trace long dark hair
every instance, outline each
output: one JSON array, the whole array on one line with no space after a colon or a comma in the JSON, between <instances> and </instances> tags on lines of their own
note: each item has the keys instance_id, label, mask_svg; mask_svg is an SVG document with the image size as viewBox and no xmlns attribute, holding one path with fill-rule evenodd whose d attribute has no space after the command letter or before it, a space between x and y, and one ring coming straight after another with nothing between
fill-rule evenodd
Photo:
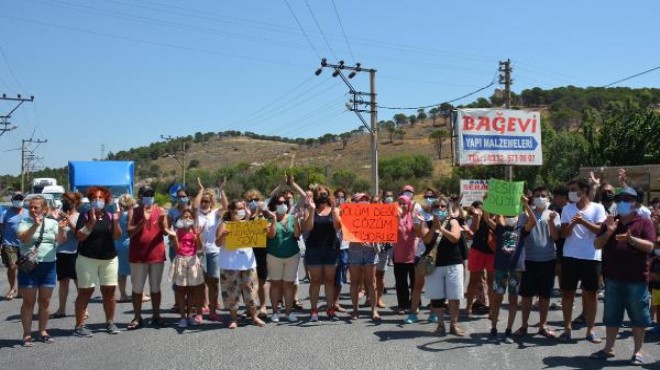
<instances>
[{"instance_id":1,"label":"long dark hair","mask_svg":"<svg viewBox=\"0 0 660 370\"><path fill-rule=\"evenodd\" d=\"M284 198L286 204L286 198L287 192L281 192L277 194L277 195L270 198L267 206L268 208L271 212L275 212L277 208L277 202L278 202L280 198ZM287 203L287 207L289 206Z\"/></svg>"},{"instance_id":2,"label":"long dark hair","mask_svg":"<svg viewBox=\"0 0 660 370\"><path fill-rule=\"evenodd\" d=\"M235 210L236 210L238 202L239 203L244 203L244 201L240 199L233 199L228 205L228 210L223 214L222 219L224 221L230 221L231 219L231 212Z\"/></svg>"}]
</instances>

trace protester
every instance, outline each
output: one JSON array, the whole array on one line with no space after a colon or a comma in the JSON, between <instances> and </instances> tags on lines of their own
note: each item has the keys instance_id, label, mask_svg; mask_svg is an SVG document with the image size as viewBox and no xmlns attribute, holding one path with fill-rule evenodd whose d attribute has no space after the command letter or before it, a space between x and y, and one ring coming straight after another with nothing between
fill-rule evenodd
<instances>
[{"instance_id":1,"label":"protester","mask_svg":"<svg viewBox=\"0 0 660 370\"><path fill-rule=\"evenodd\" d=\"M384 308L385 304L383 300L383 296L386 292L385 285L385 275L388 265L388 260L391 259L393 246L392 243L382 243L378 257L378 261L376 269L376 293L377 301L376 306L379 308ZM394 192L384 189L382 201L385 204L393 204L395 199L394 196ZM372 197L372 203L374 201Z\"/></svg>"},{"instance_id":2,"label":"protester","mask_svg":"<svg viewBox=\"0 0 660 370\"><path fill-rule=\"evenodd\" d=\"M413 205L410 197L406 195L402 195L397 198L399 222L398 223L398 237L397 242L393 244L393 259L397 301L397 313L402 314L411 309L410 288L415 283L415 255L417 247L417 241L413 219Z\"/></svg>"},{"instance_id":3,"label":"protester","mask_svg":"<svg viewBox=\"0 0 660 370\"><path fill-rule=\"evenodd\" d=\"M75 226L79 216L77 209L80 205L82 197L80 193L67 192L62 197L62 208L63 214L59 215L58 220L67 219L65 227L66 239L57 245L56 268L57 279L59 284L59 289L58 293L59 303L58 309L53 313L52 318L62 318L66 316L66 305L68 297L70 281L73 281L77 286L77 277L75 268L76 264L77 256L78 241L76 237Z\"/></svg>"},{"instance_id":4,"label":"protester","mask_svg":"<svg viewBox=\"0 0 660 370\"><path fill-rule=\"evenodd\" d=\"M333 301L333 309L337 312L346 312L346 309L341 306L339 299L342 287L349 282L348 274L349 258L349 242L343 240L343 235L340 229L337 234L339 245L339 252L338 262L335 274L335 285ZM334 191L335 206L340 209L341 205L347 202L347 195L345 190L339 188Z\"/></svg>"},{"instance_id":5,"label":"protester","mask_svg":"<svg viewBox=\"0 0 660 370\"><path fill-rule=\"evenodd\" d=\"M606 342L603 349L590 355L591 359L605 359L615 356L614 345L623 320L625 311L630 319L633 334L634 348L630 364L638 366L645 364L642 349L646 327L650 325L649 303L650 299L648 290L649 274L649 257L654 248L656 235L653 223L635 212L634 204L637 200L638 193L628 186L617 193L615 199L617 206L618 217L609 216L601 226L594 243L596 249L602 250L603 272L606 284L603 323L606 327Z\"/></svg>"},{"instance_id":6,"label":"protester","mask_svg":"<svg viewBox=\"0 0 660 370\"><path fill-rule=\"evenodd\" d=\"M589 184L583 179L576 179L568 182L569 198L571 203L564 208L561 215L561 235L566 238L563 250L561 283L562 295L562 305L564 320L564 331L559 337L560 341L567 342L572 340L572 319L573 303L578 282L582 283L583 308L585 315L587 327L587 340L593 343L601 343L602 339L597 335L594 328L597 308L597 292L599 288L599 277L601 273L601 251L593 248L595 236L606 217L606 213L603 205L589 201Z\"/></svg>"},{"instance_id":7,"label":"protester","mask_svg":"<svg viewBox=\"0 0 660 370\"><path fill-rule=\"evenodd\" d=\"M21 255L25 255L33 251L37 253L38 264L29 272L18 270L18 284L22 293L21 320L23 328L23 347L33 347L33 340L31 335L34 306L38 298L39 340L45 343L53 343L54 341L47 331L49 314L48 310L52 293L56 283L56 243L63 243L66 239L66 227L69 220L64 215L59 222L44 216L47 211L47 204L46 199L38 195L29 200L29 216L21 221L17 229L18 237L21 243L20 250Z\"/></svg>"},{"instance_id":8,"label":"protester","mask_svg":"<svg viewBox=\"0 0 660 370\"><path fill-rule=\"evenodd\" d=\"M268 289L267 284L268 271L267 268L267 253L265 248L253 248L253 252L255 256L257 266L256 268L258 280L258 286L257 295L259 300L259 304L257 313L260 318L265 318L267 315L266 305L267 307L267 300L266 293ZM261 192L255 189L251 189L246 192L244 196L245 202L248 208L248 220L255 220L263 217L262 213L265 205L265 201Z\"/></svg>"},{"instance_id":9,"label":"protester","mask_svg":"<svg viewBox=\"0 0 660 370\"><path fill-rule=\"evenodd\" d=\"M493 294L495 245L494 245L492 232L489 228L488 223L489 219L483 215L483 203L480 201L476 201L471 204L472 217L469 221L471 230L473 235L472 244L468 254L468 269L470 273L466 297L466 316L470 317L478 307L480 313L486 313L490 311L487 302L482 302L477 306L474 301L476 296L482 290L484 290L484 298L488 297L488 302L492 302ZM484 270L486 279L486 286L484 289Z\"/></svg>"},{"instance_id":10,"label":"protester","mask_svg":"<svg viewBox=\"0 0 660 370\"><path fill-rule=\"evenodd\" d=\"M90 202L90 210L80 214L76 226L76 235L79 242L78 247L78 257L76 263L76 272L78 279L78 293L75 306L76 319L74 335L81 337L92 337L93 333L86 325L87 315L86 317L87 307L96 285L100 286L106 322L106 333L111 334L118 334L119 330L114 322L115 306L115 290L117 285L118 271L118 260L113 241L120 238L122 231L119 221L119 213L111 213L106 210L106 205L111 203L111 194L107 188L92 186L88 190L86 195Z\"/></svg>"},{"instance_id":11,"label":"protester","mask_svg":"<svg viewBox=\"0 0 660 370\"><path fill-rule=\"evenodd\" d=\"M118 202L120 210L120 226L122 230L122 233L119 239L114 242L118 260L118 288L120 296L118 303L123 303L132 302L132 298L128 294L126 288L128 276L130 276L131 270L129 260L129 254L130 238L128 234L128 213L135 207L136 203L135 199L129 194L124 194L119 197ZM143 295L143 302L151 299L143 294Z\"/></svg>"},{"instance_id":12,"label":"protester","mask_svg":"<svg viewBox=\"0 0 660 370\"><path fill-rule=\"evenodd\" d=\"M5 297L8 300L12 300L17 296L16 281L17 268L16 264L19 254L19 250L21 243L17 235L16 231L21 221L28 217L28 210L23 208L24 194L20 192L13 192L11 199L12 206L4 210L0 218L0 229L2 232L2 244L1 249L2 259L7 269L7 277L9 289Z\"/></svg>"}]
</instances>

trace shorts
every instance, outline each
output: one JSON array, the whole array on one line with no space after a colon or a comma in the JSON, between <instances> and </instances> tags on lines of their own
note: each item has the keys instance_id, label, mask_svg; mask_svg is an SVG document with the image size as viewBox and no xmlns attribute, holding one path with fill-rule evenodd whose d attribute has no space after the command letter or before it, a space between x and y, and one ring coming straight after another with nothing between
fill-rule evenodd
<instances>
[{"instance_id":1,"label":"shorts","mask_svg":"<svg viewBox=\"0 0 660 370\"><path fill-rule=\"evenodd\" d=\"M601 262L594 260L586 260L567 257L562 258L561 282L560 289L567 291L573 291L577 290L578 282L582 282L581 286L582 290L596 292L599 288L599 278L601 274Z\"/></svg>"},{"instance_id":2,"label":"shorts","mask_svg":"<svg viewBox=\"0 0 660 370\"><path fill-rule=\"evenodd\" d=\"M19 253L19 247L8 245L3 245L2 248L1 256L4 263L7 268L15 267L18 259Z\"/></svg>"},{"instance_id":3,"label":"shorts","mask_svg":"<svg viewBox=\"0 0 660 370\"><path fill-rule=\"evenodd\" d=\"M257 278L255 269L251 269L249 270L223 270L220 276L221 286L221 293L223 301L223 305L231 310L236 311L238 310L238 304L241 295L246 306L251 307L255 307L256 296L257 290L255 286L257 282Z\"/></svg>"},{"instance_id":4,"label":"shorts","mask_svg":"<svg viewBox=\"0 0 660 370\"><path fill-rule=\"evenodd\" d=\"M646 327L650 326L651 322L649 306L650 297L646 283L635 283L623 282L606 278L605 283L603 323L607 327L620 327L623 321L625 311L630 319L630 326L635 327Z\"/></svg>"},{"instance_id":5,"label":"shorts","mask_svg":"<svg viewBox=\"0 0 660 370\"><path fill-rule=\"evenodd\" d=\"M391 247L387 249L383 248L382 247L378 257L378 261L376 269L378 271L387 271L387 263L390 258L391 258L393 249Z\"/></svg>"},{"instance_id":6,"label":"shorts","mask_svg":"<svg viewBox=\"0 0 660 370\"><path fill-rule=\"evenodd\" d=\"M220 277L219 257L219 253L205 253L205 264L202 266L206 266L205 271L206 277L215 279L219 279Z\"/></svg>"},{"instance_id":7,"label":"shorts","mask_svg":"<svg viewBox=\"0 0 660 370\"><path fill-rule=\"evenodd\" d=\"M653 289L651 295L652 293L652 301L651 305L654 306L660 306L660 289Z\"/></svg>"},{"instance_id":8,"label":"shorts","mask_svg":"<svg viewBox=\"0 0 660 370\"><path fill-rule=\"evenodd\" d=\"M118 258L103 260L90 258L80 255L79 254L76 263L76 272L78 279L78 288L93 288L98 284L101 286L117 286L118 270Z\"/></svg>"},{"instance_id":9,"label":"shorts","mask_svg":"<svg viewBox=\"0 0 660 370\"><path fill-rule=\"evenodd\" d=\"M305 260L306 264L310 267L314 266L331 265L337 265L339 258L339 251L333 247L324 247L310 248L308 247L305 253Z\"/></svg>"},{"instance_id":10,"label":"shorts","mask_svg":"<svg viewBox=\"0 0 660 370\"><path fill-rule=\"evenodd\" d=\"M353 248L349 248L348 253L348 265L357 265L361 266L370 265L374 265L378 263L378 259L379 257L377 248L370 246L361 246Z\"/></svg>"},{"instance_id":11,"label":"shorts","mask_svg":"<svg viewBox=\"0 0 660 370\"><path fill-rule=\"evenodd\" d=\"M267 280L268 276L267 253L266 248L252 248L253 253L255 257L256 262L256 266L257 276L259 280Z\"/></svg>"},{"instance_id":12,"label":"shorts","mask_svg":"<svg viewBox=\"0 0 660 370\"><path fill-rule=\"evenodd\" d=\"M468 271L473 272L480 272L484 270L490 272L494 271L494 254L488 254L473 248L471 248L468 253Z\"/></svg>"},{"instance_id":13,"label":"shorts","mask_svg":"<svg viewBox=\"0 0 660 370\"><path fill-rule=\"evenodd\" d=\"M19 288L54 288L57 281L56 266L56 262L41 262L37 264L33 270L27 273L26 273L18 269L17 279Z\"/></svg>"},{"instance_id":14,"label":"shorts","mask_svg":"<svg viewBox=\"0 0 660 370\"><path fill-rule=\"evenodd\" d=\"M129 238L124 241L115 241L115 250L117 254L119 266L118 269L118 276L130 276L130 265L128 260L129 250Z\"/></svg>"},{"instance_id":15,"label":"shorts","mask_svg":"<svg viewBox=\"0 0 660 370\"><path fill-rule=\"evenodd\" d=\"M278 281L293 282L296 280L300 258L300 253L296 253L295 255L287 258L280 258L269 254L267 255L268 275L268 279L272 281Z\"/></svg>"},{"instance_id":16,"label":"shorts","mask_svg":"<svg viewBox=\"0 0 660 370\"><path fill-rule=\"evenodd\" d=\"M503 295L508 292L509 295L519 295L521 277L522 273L520 272L512 272L499 270L495 270L495 274L493 284L493 290L495 294Z\"/></svg>"},{"instance_id":17,"label":"shorts","mask_svg":"<svg viewBox=\"0 0 660 370\"><path fill-rule=\"evenodd\" d=\"M531 297L538 296L542 298L550 298L554 286L555 276L556 260L555 260L541 262L535 261L525 261L525 270L522 274L520 286L520 295L523 297Z\"/></svg>"},{"instance_id":18,"label":"shorts","mask_svg":"<svg viewBox=\"0 0 660 370\"><path fill-rule=\"evenodd\" d=\"M448 299L449 300L459 300L463 298L464 283L463 264L454 264L456 265L442 266L437 266L431 274L425 277L425 296L432 300Z\"/></svg>"},{"instance_id":19,"label":"shorts","mask_svg":"<svg viewBox=\"0 0 660 370\"><path fill-rule=\"evenodd\" d=\"M170 267L171 277L172 283L177 286L188 287L201 286L204 282L203 271L200 260L196 255L191 256L176 256Z\"/></svg>"},{"instance_id":20,"label":"shorts","mask_svg":"<svg viewBox=\"0 0 660 370\"><path fill-rule=\"evenodd\" d=\"M132 292L135 294L142 294L147 278L149 279L150 291L152 293L159 293L164 269L164 263L131 263L131 278Z\"/></svg>"},{"instance_id":21,"label":"shorts","mask_svg":"<svg viewBox=\"0 0 660 370\"><path fill-rule=\"evenodd\" d=\"M77 254L61 253L56 253L56 266L57 280L59 281L64 279L68 279L77 280L76 267Z\"/></svg>"}]
</instances>

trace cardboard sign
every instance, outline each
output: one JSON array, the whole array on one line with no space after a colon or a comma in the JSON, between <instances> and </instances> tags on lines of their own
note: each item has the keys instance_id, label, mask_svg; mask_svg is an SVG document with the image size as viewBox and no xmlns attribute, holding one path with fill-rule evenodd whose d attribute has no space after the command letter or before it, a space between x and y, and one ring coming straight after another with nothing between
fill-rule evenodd
<instances>
[{"instance_id":1,"label":"cardboard sign","mask_svg":"<svg viewBox=\"0 0 660 370\"><path fill-rule=\"evenodd\" d=\"M397 242L398 213L396 204L354 204L341 204L341 217L343 240L354 242L376 243Z\"/></svg>"},{"instance_id":2,"label":"cardboard sign","mask_svg":"<svg viewBox=\"0 0 660 370\"><path fill-rule=\"evenodd\" d=\"M266 248L266 228L269 223L263 219L251 221L227 222L225 224L226 228L229 232L225 237L225 247L229 250L251 247L254 248Z\"/></svg>"},{"instance_id":3,"label":"cardboard sign","mask_svg":"<svg viewBox=\"0 0 660 370\"><path fill-rule=\"evenodd\" d=\"M457 134L458 165L534 165L539 166L543 164L542 155L540 113L517 110L495 109L458 109L454 124Z\"/></svg>"},{"instance_id":4,"label":"cardboard sign","mask_svg":"<svg viewBox=\"0 0 660 370\"><path fill-rule=\"evenodd\" d=\"M484 201L483 209L488 213L507 216L518 216L522 211L521 195L523 195L524 187L524 181L512 182L494 179L490 179L489 182L489 188L487 193L487 197Z\"/></svg>"},{"instance_id":5,"label":"cardboard sign","mask_svg":"<svg viewBox=\"0 0 660 370\"><path fill-rule=\"evenodd\" d=\"M482 201L484 196L488 190L488 180L460 180L460 192L462 195L461 206L463 207L470 206L473 202L478 201Z\"/></svg>"}]
</instances>

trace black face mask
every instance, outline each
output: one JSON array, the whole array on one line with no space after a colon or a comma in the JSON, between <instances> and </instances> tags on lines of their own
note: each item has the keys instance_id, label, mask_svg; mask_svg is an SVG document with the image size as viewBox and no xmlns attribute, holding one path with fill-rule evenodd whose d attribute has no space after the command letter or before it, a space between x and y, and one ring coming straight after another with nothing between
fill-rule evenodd
<instances>
[{"instance_id":1,"label":"black face mask","mask_svg":"<svg viewBox=\"0 0 660 370\"><path fill-rule=\"evenodd\" d=\"M326 194L319 196L318 201L318 203L322 204L327 203L328 203L328 195L324 195Z\"/></svg>"},{"instance_id":2,"label":"black face mask","mask_svg":"<svg viewBox=\"0 0 660 370\"><path fill-rule=\"evenodd\" d=\"M604 193L601 195L601 199L604 201L611 202L614 200L614 194L607 192L608 193Z\"/></svg>"},{"instance_id":3,"label":"black face mask","mask_svg":"<svg viewBox=\"0 0 660 370\"><path fill-rule=\"evenodd\" d=\"M69 212L71 210L71 206L69 202L62 202L62 211L65 212Z\"/></svg>"}]
</instances>

